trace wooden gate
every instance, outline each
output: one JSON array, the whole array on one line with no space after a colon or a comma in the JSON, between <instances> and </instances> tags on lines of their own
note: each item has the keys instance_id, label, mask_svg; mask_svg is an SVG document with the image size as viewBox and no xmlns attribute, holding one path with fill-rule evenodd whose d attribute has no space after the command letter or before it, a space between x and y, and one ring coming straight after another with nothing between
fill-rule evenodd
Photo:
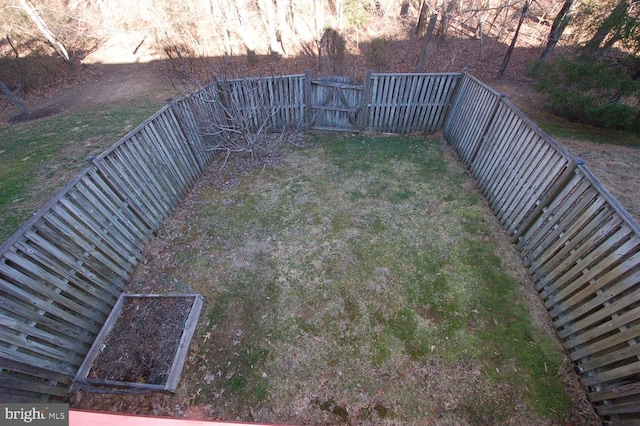
<instances>
[{"instance_id":1,"label":"wooden gate","mask_svg":"<svg viewBox=\"0 0 640 426\"><path fill-rule=\"evenodd\" d=\"M359 122L362 109L362 103L364 86L353 79L337 76L330 76L311 80L310 101L311 110L310 125L311 129L320 130L356 132L360 129Z\"/></svg>"}]
</instances>

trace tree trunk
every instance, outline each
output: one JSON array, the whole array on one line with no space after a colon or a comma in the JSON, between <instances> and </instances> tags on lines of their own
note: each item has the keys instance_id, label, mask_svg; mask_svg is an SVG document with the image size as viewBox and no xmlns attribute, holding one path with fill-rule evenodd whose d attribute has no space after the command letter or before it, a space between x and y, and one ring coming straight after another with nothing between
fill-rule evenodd
<instances>
[{"instance_id":1,"label":"tree trunk","mask_svg":"<svg viewBox=\"0 0 640 426\"><path fill-rule=\"evenodd\" d=\"M624 23L624 17L627 16L629 4L627 0L621 0L607 17L602 22L594 35L586 44L584 48L587 54L595 54L612 30L619 29Z\"/></svg>"},{"instance_id":2,"label":"tree trunk","mask_svg":"<svg viewBox=\"0 0 640 426\"><path fill-rule=\"evenodd\" d=\"M424 41L423 48L417 62L416 67L416 72L424 72L424 62L425 62L429 45L433 37L434 32L438 18L438 14L434 13L431 17L429 22Z\"/></svg>"},{"instance_id":3,"label":"tree trunk","mask_svg":"<svg viewBox=\"0 0 640 426\"><path fill-rule=\"evenodd\" d=\"M428 22L428 14L431 7L427 1L423 0L420 11L416 28L415 35L421 38L425 36L427 28Z\"/></svg>"},{"instance_id":4,"label":"tree trunk","mask_svg":"<svg viewBox=\"0 0 640 426\"><path fill-rule=\"evenodd\" d=\"M6 95L13 104L20 109L23 114L29 115L30 111L27 109L25 105L20 102L10 90L6 87L2 81L0 81L0 92L1 92Z\"/></svg>"},{"instance_id":5,"label":"tree trunk","mask_svg":"<svg viewBox=\"0 0 640 426\"><path fill-rule=\"evenodd\" d=\"M248 11L250 1L247 0L234 2L237 19L237 28L244 45L249 62L253 62L257 60L257 56L256 49L257 45L256 34L250 23Z\"/></svg>"},{"instance_id":6,"label":"tree trunk","mask_svg":"<svg viewBox=\"0 0 640 426\"><path fill-rule=\"evenodd\" d=\"M284 53L280 44L278 35L276 10L272 0L258 0L259 14L266 34L268 39L268 46L270 54L276 57L282 57Z\"/></svg>"},{"instance_id":7,"label":"tree trunk","mask_svg":"<svg viewBox=\"0 0 640 426\"><path fill-rule=\"evenodd\" d=\"M28 0L20 0L21 5L29 17L31 19L50 45L67 63L71 64L71 59L65 47L55 36L37 10Z\"/></svg>"},{"instance_id":8,"label":"tree trunk","mask_svg":"<svg viewBox=\"0 0 640 426\"><path fill-rule=\"evenodd\" d=\"M551 27L548 39L547 44L539 59L537 67L541 64L546 63L554 50L570 20L573 12L573 8L574 0L565 0L564 4L559 12L556 16Z\"/></svg>"},{"instance_id":9,"label":"tree trunk","mask_svg":"<svg viewBox=\"0 0 640 426\"><path fill-rule=\"evenodd\" d=\"M505 72L519 35L520 30L529 9L531 0L526 0L524 5L522 11L517 27L510 45L508 49L498 74L498 78L502 78Z\"/></svg>"},{"instance_id":10,"label":"tree trunk","mask_svg":"<svg viewBox=\"0 0 640 426\"><path fill-rule=\"evenodd\" d=\"M440 27L438 35L440 39L444 39L446 37L446 33L450 24L452 15L454 11L458 6L460 0L449 0L449 2L443 1L441 7L441 11Z\"/></svg>"},{"instance_id":11,"label":"tree trunk","mask_svg":"<svg viewBox=\"0 0 640 426\"><path fill-rule=\"evenodd\" d=\"M410 8L410 4L409 2L405 0L402 4L401 6L400 17L407 17Z\"/></svg>"},{"instance_id":12,"label":"tree trunk","mask_svg":"<svg viewBox=\"0 0 640 426\"><path fill-rule=\"evenodd\" d=\"M479 38L480 44L480 58L482 62L485 62L486 58L485 57L484 46L484 42L482 25L484 18L484 17L478 21L477 34Z\"/></svg>"}]
</instances>

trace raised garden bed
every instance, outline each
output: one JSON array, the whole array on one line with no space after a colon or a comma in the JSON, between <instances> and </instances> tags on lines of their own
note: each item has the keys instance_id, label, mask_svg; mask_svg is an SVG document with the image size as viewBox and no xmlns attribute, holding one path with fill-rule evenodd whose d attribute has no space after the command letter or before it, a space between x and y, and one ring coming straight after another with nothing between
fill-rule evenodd
<instances>
[{"instance_id":1,"label":"raised garden bed","mask_svg":"<svg viewBox=\"0 0 640 426\"><path fill-rule=\"evenodd\" d=\"M110 389L146 392L151 391L162 391L175 392L181 375L190 342L193 336L204 301L201 296L192 294L179 295L122 294L117 302L76 375L75 383L89 390Z\"/></svg>"}]
</instances>

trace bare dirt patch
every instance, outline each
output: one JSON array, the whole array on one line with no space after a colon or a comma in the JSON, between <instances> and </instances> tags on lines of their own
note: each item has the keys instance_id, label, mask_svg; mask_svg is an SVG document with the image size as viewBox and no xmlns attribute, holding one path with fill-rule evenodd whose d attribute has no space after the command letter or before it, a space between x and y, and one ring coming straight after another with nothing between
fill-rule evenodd
<instances>
[{"instance_id":1,"label":"bare dirt patch","mask_svg":"<svg viewBox=\"0 0 640 426\"><path fill-rule=\"evenodd\" d=\"M629 147L598 143L563 137L557 139L571 154L584 160L586 164L604 185L636 220L640 222L640 147Z\"/></svg>"}]
</instances>

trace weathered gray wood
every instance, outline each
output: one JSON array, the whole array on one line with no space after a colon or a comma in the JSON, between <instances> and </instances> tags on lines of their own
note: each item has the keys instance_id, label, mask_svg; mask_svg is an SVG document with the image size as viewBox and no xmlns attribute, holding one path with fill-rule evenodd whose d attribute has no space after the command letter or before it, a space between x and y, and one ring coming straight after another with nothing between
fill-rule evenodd
<instances>
[{"instance_id":1,"label":"weathered gray wood","mask_svg":"<svg viewBox=\"0 0 640 426\"><path fill-rule=\"evenodd\" d=\"M465 73L444 128L444 137L456 150L462 162L467 165L472 163L490 124L496 111L500 97L498 93L471 76Z\"/></svg>"},{"instance_id":2,"label":"weathered gray wood","mask_svg":"<svg viewBox=\"0 0 640 426\"><path fill-rule=\"evenodd\" d=\"M7 329L13 331L16 336L19 336L22 341L14 346L21 346L28 342L29 337L33 337L50 345L54 350L54 359L56 353L54 348L60 348L61 351L64 351L62 357L57 359L66 362L69 358L66 354L70 352L84 356L86 349L86 345L76 341L66 339L64 335L59 333L54 330L44 330L40 328L34 328L31 322L27 321L19 317L9 317L6 313L0 316L0 326L5 327L0 333L8 333ZM69 360L73 364L73 359ZM2 341L5 342L4 338Z\"/></svg>"},{"instance_id":3,"label":"weathered gray wood","mask_svg":"<svg viewBox=\"0 0 640 426\"><path fill-rule=\"evenodd\" d=\"M358 131L360 123L358 117L360 112L364 87L350 78L336 76L314 79L311 82L311 106L312 112L311 125L313 129L323 130L327 129L349 131Z\"/></svg>"},{"instance_id":4,"label":"weathered gray wood","mask_svg":"<svg viewBox=\"0 0 640 426\"><path fill-rule=\"evenodd\" d=\"M0 264L0 274L6 275L7 279L0 279L0 293L5 297L10 297L16 299L25 305L25 309L19 312L24 312L29 308L36 308L47 313L53 317L71 324L82 323L91 331L97 332L98 328L94 325L85 321L78 315L73 314L67 309L80 308L86 316L90 316L94 315L75 303L65 299L59 294L49 289L41 287L38 283L18 271L11 268L5 264Z\"/></svg>"},{"instance_id":5,"label":"weathered gray wood","mask_svg":"<svg viewBox=\"0 0 640 426\"><path fill-rule=\"evenodd\" d=\"M594 203L594 208L600 212L593 218L584 216L572 224L567 230L568 234L566 239L557 238L553 247L549 247L547 252L541 252L537 259L531 259L529 271L536 282L536 288L540 292L550 284L555 282L556 278L582 257L585 251L597 246L620 227L622 220L617 216L612 214L610 210L604 208L604 199L599 203Z\"/></svg>"},{"instance_id":6,"label":"weathered gray wood","mask_svg":"<svg viewBox=\"0 0 640 426\"><path fill-rule=\"evenodd\" d=\"M625 414L634 415L628 417L631 419L637 418L637 414L640 413L640 406L635 398L630 401L626 401L620 398L622 402L618 402L619 399L613 399L607 401L607 404L597 405L597 411L602 416L610 416L612 420L612 424L628 424L632 425L638 422L629 421Z\"/></svg>"},{"instance_id":7,"label":"weathered gray wood","mask_svg":"<svg viewBox=\"0 0 640 426\"><path fill-rule=\"evenodd\" d=\"M583 369L582 382L589 387L591 398L600 414L619 415L638 411L635 407L640 405L637 377L640 372L638 348L640 344L640 227L581 162L574 159L506 100L470 76L465 74L445 124L444 136L471 171L502 225L513 235L516 246L534 279L544 305L548 310L562 342L575 364ZM625 398L635 398L633 404Z\"/></svg>"},{"instance_id":8,"label":"weathered gray wood","mask_svg":"<svg viewBox=\"0 0 640 426\"><path fill-rule=\"evenodd\" d=\"M21 376L7 372L3 372L2 381L0 382L0 386L11 390L11 392L2 394L10 397L10 396L21 391L26 393L28 392L26 400L22 400L22 402L33 402L34 398L37 398L37 394L53 396L59 398L65 398L68 393L68 389L64 386L57 386L51 382L45 382L38 380L31 380L27 377ZM3 403L11 399L3 397ZM21 400L13 400L18 402Z\"/></svg>"},{"instance_id":9,"label":"weathered gray wood","mask_svg":"<svg viewBox=\"0 0 640 426\"><path fill-rule=\"evenodd\" d=\"M304 94L304 104L305 108L304 113L304 127L307 131L311 129L311 124L313 119L312 106L312 89L311 82L312 80L311 75L311 71L307 70L305 73Z\"/></svg>"},{"instance_id":10,"label":"weathered gray wood","mask_svg":"<svg viewBox=\"0 0 640 426\"><path fill-rule=\"evenodd\" d=\"M369 124L367 128L371 130L398 133L405 133L417 131L435 131L440 125L444 117L444 111L448 109L457 83L459 79L459 74L371 74L370 87L371 99L369 103Z\"/></svg>"},{"instance_id":11,"label":"weathered gray wood","mask_svg":"<svg viewBox=\"0 0 640 426\"><path fill-rule=\"evenodd\" d=\"M74 382L85 382L90 371L91 367L100 353L100 344L104 341L117 319L124 303L125 299L125 295L121 294L117 301L114 305L112 310L102 325L101 329L96 334L93 342L84 359L75 373L74 378Z\"/></svg>"},{"instance_id":12,"label":"weathered gray wood","mask_svg":"<svg viewBox=\"0 0 640 426\"><path fill-rule=\"evenodd\" d=\"M47 380L55 382L55 386L59 386L64 388L72 383L72 376L68 374L59 373L48 368L46 364L36 364L22 363L6 357L7 351L3 352L0 352L0 368L6 372L10 371L16 373L27 376L30 376L38 380L43 381Z\"/></svg>"},{"instance_id":13,"label":"weathered gray wood","mask_svg":"<svg viewBox=\"0 0 640 426\"><path fill-rule=\"evenodd\" d=\"M11 316L24 319L26 323L34 322L47 329L56 331L66 338L89 344L93 341L93 337L83 326L82 322L69 323L65 321L60 321L56 318L50 317L44 317L39 306L30 306L20 300L10 300L5 296L0 299L0 308L5 312L7 316ZM34 365L41 365L36 362Z\"/></svg>"},{"instance_id":14,"label":"weathered gray wood","mask_svg":"<svg viewBox=\"0 0 640 426\"><path fill-rule=\"evenodd\" d=\"M48 368L54 375L58 373L67 373L74 370L81 360L81 356L86 350L86 346L77 344L68 343L68 335L63 334L61 330L51 330L33 329L34 323L28 316L23 315L24 310L13 310L17 313L6 310L2 320L3 326L14 325L12 329L3 329L0 333L2 337L2 341L8 344L7 353L12 353L10 357L13 361L21 362L25 365L32 365L38 368ZM43 310L38 310L35 315L41 315Z\"/></svg>"},{"instance_id":15,"label":"weathered gray wood","mask_svg":"<svg viewBox=\"0 0 640 426\"><path fill-rule=\"evenodd\" d=\"M65 298L72 297L67 300L63 299L60 303L77 313L83 314L91 318L101 313L105 316L109 313L109 309L99 303L92 303L85 292L80 292L65 279L61 279L43 268L36 263L13 252L6 252L5 259L11 263L10 269L15 270L21 270L22 276L21 284L23 288L28 287L35 291L46 291L40 289L45 289L52 288L55 293L64 292ZM82 301L87 305L82 305L72 300L78 300ZM0 265L1 270L7 265Z\"/></svg>"},{"instance_id":16,"label":"weathered gray wood","mask_svg":"<svg viewBox=\"0 0 640 426\"><path fill-rule=\"evenodd\" d=\"M171 392L175 392L178 386L180 377L187 357L190 343L194 335L202 309L205 300L199 295L190 295L194 300L187 320L185 324L185 329L182 335L165 385L165 389Z\"/></svg>"},{"instance_id":17,"label":"weathered gray wood","mask_svg":"<svg viewBox=\"0 0 640 426\"><path fill-rule=\"evenodd\" d=\"M617 398L623 398L640 394L640 382L618 385L613 384L601 390L595 391L589 393L589 400L593 403L609 400L614 400Z\"/></svg>"}]
</instances>

